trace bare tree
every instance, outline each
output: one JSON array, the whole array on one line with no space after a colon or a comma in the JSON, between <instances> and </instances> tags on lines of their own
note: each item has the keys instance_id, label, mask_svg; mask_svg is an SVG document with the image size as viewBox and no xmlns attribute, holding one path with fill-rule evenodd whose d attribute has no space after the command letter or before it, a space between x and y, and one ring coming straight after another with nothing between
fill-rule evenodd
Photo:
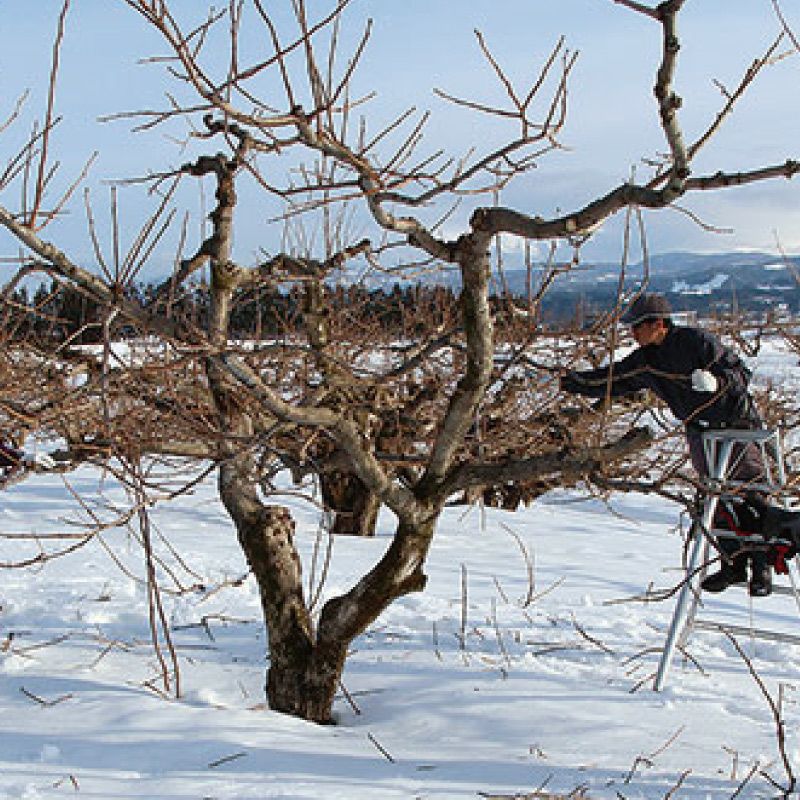
<instances>
[{"instance_id":1,"label":"bare tree","mask_svg":"<svg viewBox=\"0 0 800 800\"><path fill-rule=\"evenodd\" d=\"M159 36L167 54L154 59L178 85L165 109L127 112L145 132L174 121L187 121L194 143L217 150L145 179L164 198L121 262L130 268L91 272L42 236L49 215L37 184L34 202L17 211L0 205L0 224L23 251L17 276L40 269L83 292L100 306L107 345L102 364L86 357L88 379L64 398L25 405L29 427L65 436L76 453L99 452L133 465L148 453L210 460L217 466L219 492L258 584L269 637L268 700L273 709L327 723L349 645L395 599L425 587L424 566L438 518L450 497L469 490L524 486L534 497L538 488L588 479L603 487L609 465L623 463L650 443L649 433L632 425L630 415L584 413L565 419L558 402L553 339L541 361L533 349L538 334L533 326L511 346L498 349L489 285L491 244L499 234L570 243L577 249L610 216L631 208L665 208L688 194L795 174L796 161L694 177L691 162L730 113L732 99L695 143L684 142L673 78L680 47L676 24L683 1L669 0L656 6L625 0L617 13L643 13L662 29L661 57L655 83L656 109L669 153L646 184L626 182L579 208L549 219L497 205L477 206L461 236L444 239L428 208L497 193L556 147L567 114L568 84L576 57L559 41L523 90L513 85L481 35L477 41L508 99L506 108L439 93L452 103L515 129L502 146L461 158L421 153L425 120L407 112L377 132L353 120L367 98L353 97L353 78L369 37L370 23L345 62L339 37L350 0L341 0L313 20L304 0L291 0L295 31L287 37L261 0L229 3L226 9L183 21L169 0L118 0ZM365 508L390 507L398 527L383 557L349 591L326 601L317 620L308 612L289 512L262 499L276 469L288 467L298 476L345 474ZM452 265L461 277L457 320L445 328L421 317L411 343L383 343L334 316L329 295L338 270L357 258L376 268L398 245L417 266ZM174 186L193 178L213 181L215 196L208 235L177 260L175 273L145 301L131 295L135 268L155 249L169 223ZM316 214L324 233L317 256L297 234L295 247L248 267L232 259L239 187L247 179L285 204L282 224L291 236L297 220ZM231 308L244 291L287 284L304 295L303 322L295 335L245 348L230 337ZM122 324L158 342L145 356L114 362L110 341ZM209 268L208 312L202 320L180 312L180 296L204 266ZM375 226L374 240L350 238L336 204L358 204ZM48 157L35 136L0 178L0 190L22 177L16 165ZM248 54L241 31L259 25L270 50ZM267 97L260 93L269 75L280 88Z\"/></svg>"}]
</instances>

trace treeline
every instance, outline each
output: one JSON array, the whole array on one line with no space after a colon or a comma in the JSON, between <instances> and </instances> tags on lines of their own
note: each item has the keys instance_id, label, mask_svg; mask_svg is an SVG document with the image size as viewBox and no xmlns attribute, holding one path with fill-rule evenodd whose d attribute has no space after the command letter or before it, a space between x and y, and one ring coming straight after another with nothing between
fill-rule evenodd
<instances>
[{"instance_id":1,"label":"treeline","mask_svg":"<svg viewBox=\"0 0 800 800\"><path fill-rule=\"evenodd\" d=\"M106 323L115 339L136 335L122 319L114 319L107 323L108 309L74 288L53 283L42 283L34 289L22 286L6 297L3 312L3 329L6 336L16 340L33 340L50 344L67 342L90 344L102 341ZM396 284L390 288L368 290L358 285L329 287L327 303L332 334L346 333L345 328L352 325L371 335L412 336L423 326L452 324L456 297L450 287ZM305 289L298 285L283 291L261 288L240 294L232 311L231 336L244 339L291 335L301 327L306 308ZM203 328L209 313L209 295L205 284L191 286L177 297L155 300L156 285L144 284L126 288L123 295L147 304L155 302L162 306L168 305L172 315Z\"/></svg>"}]
</instances>

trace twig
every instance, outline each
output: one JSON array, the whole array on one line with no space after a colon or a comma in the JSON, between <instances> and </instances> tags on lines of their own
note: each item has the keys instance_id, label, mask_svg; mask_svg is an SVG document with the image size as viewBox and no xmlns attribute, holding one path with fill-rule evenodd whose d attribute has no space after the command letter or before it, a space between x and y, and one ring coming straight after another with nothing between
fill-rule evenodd
<instances>
[{"instance_id":1,"label":"twig","mask_svg":"<svg viewBox=\"0 0 800 800\"><path fill-rule=\"evenodd\" d=\"M222 582L216 586L208 590L198 602L199 603L203 603L225 588L232 587L240 587L250 575L250 570L237 578L229 579Z\"/></svg>"},{"instance_id":2,"label":"twig","mask_svg":"<svg viewBox=\"0 0 800 800\"><path fill-rule=\"evenodd\" d=\"M613 2L623 5L633 10L657 20L658 16L657 10L634 0L613 0Z\"/></svg>"},{"instance_id":3,"label":"twig","mask_svg":"<svg viewBox=\"0 0 800 800\"><path fill-rule=\"evenodd\" d=\"M367 738L390 763L396 763L396 761L388 751L379 743L371 732L368 732Z\"/></svg>"},{"instance_id":4,"label":"twig","mask_svg":"<svg viewBox=\"0 0 800 800\"><path fill-rule=\"evenodd\" d=\"M800 42L794 32L788 24L780 8L778 0L772 0L773 7L784 31L791 41L795 49L800 53Z\"/></svg>"},{"instance_id":5,"label":"twig","mask_svg":"<svg viewBox=\"0 0 800 800\"><path fill-rule=\"evenodd\" d=\"M634 694L639 689L646 683L652 679L654 679L656 675L656 671L652 671L634 685L629 691L630 694Z\"/></svg>"},{"instance_id":6,"label":"twig","mask_svg":"<svg viewBox=\"0 0 800 800\"><path fill-rule=\"evenodd\" d=\"M32 230L37 228L36 221L43 201L48 179L48 153L50 136L54 123L54 115L55 93L59 68L61 49L63 43L65 28L65 21L71 0L64 0L59 17L57 31L53 47L48 89L47 103L43 128L41 152L40 153L32 207L29 213L29 223Z\"/></svg>"},{"instance_id":7,"label":"twig","mask_svg":"<svg viewBox=\"0 0 800 800\"><path fill-rule=\"evenodd\" d=\"M577 621L573 612L572 617L573 625L576 631L586 640L610 655L615 655L614 651L597 639L588 634L582 626Z\"/></svg>"},{"instance_id":8,"label":"twig","mask_svg":"<svg viewBox=\"0 0 800 800\"><path fill-rule=\"evenodd\" d=\"M685 729L685 726L681 726L658 748L650 754L649 758L654 759L659 755L663 754L679 737Z\"/></svg>"},{"instance_id":9,"label":"twig","mask_svg":"<svg viewBox=\"0 0 800 800\"><path fill-rule=\"evenodd\" d=\"M732 758L731 772L730 779L735 781L737 777L739 753L735 750L723 744L722 749L729 754Z\"/></svg>"},{"instance_id":10,"label":"twig","mask_svg":"<svg viewBox=\"0 0 800 800\"><path fill-rule=\"evenodd\" d=\"M333 519L330 513L326 512L321 515L315 542L312 566L309 578L309 595L310 599L308 604L309 612L313 611L319 602L325 585L331 564L334 539L332 532ZM314 584L319 545L321 538L327 532L327 540L325 554L318 581Z\"/></svg>"},{"instance_id":11,"label":"twig","mask_svg":"<svg viewBox=\"0 0 800 800\"><path fill-rule=\"evenodd\" d=\"M514 538L522 553L526 566L528 581L528 590L522 604L522 608L526 608L533 602L535 587L535 577L533 560L520 536L505 523L501 523L501 528Z\"/></svg>"},{"instance_id":12,"label":"twig","mask_svg":"<svg viewBox=\"0 0 800 800\"><path fill-rule=\"evenodd\" d=\"M685 646L679 646L677 648L682 655L696 667L701 674L705 677L709 674L706 671L698 661L687 651Z\"/></svg>"},{"instance_id":13,"label":"twig","mask_svg":"<svg viewBox=\"0 0 800 800\"><path fill-rule=\"evenodd\" d=\"M342 691L343 695L351 707L353 711L356 715L361 715L361 710L355 702L353 697L347 689L341 679L339 682L339 686Z\"/></svg>"},{"instance_id":14,"label":"twig","mask_svg":"<svg viewBox=\"0 0 800 800\"><path fill-rule=\"evenodd\" d=\"M139 685L151 691L163 699L168 700L172 699L168 692L163 690L154 684L161 679L162 683L164 679L163 673L160 674L140 683Z\"/></svg>"},{"instance_id":15,"label":"twig","mask_svg":"<svg viewBox=\"0 0 800 800\"><path fill-rule=\"evenodd\" d=\"M529 605L535 602L556 589L564 582L565 578L564 576L554 580L552 584L542 591L532 597Z\"/></svg>"},{"instance_id":16,"label":"twig","mask_svg":"<svg viewBox=\"0 0 800 800\"><path fill-rule=\"evenodd\" d=\"M50 640L33 644L23 648L11 648L15 655L24 655L32 651L61 643L71 638L71 634L62 634Z\"/></svg>"},{"instance_id":17,"label":"twig","mask_svg":"<svg viewBox=\"0 0 800 800\"><path fill-rule=\"evenodd\" d=\"M744 779L739 785L735 791L731 796L730 800L734 800L743 790L752 778L760 766L757 761L751 768L748 772Z\"/></svg>"},{"instance_id":18,"label":"twig","mask_svg":"<svg viewBox=\"0 0 800 800\"><path fill-rule=\"evenodd\" d=\"M767 702L776 725L776 735L779 752L789 784L788 787L778 787L787 795L794 791L796 781L786 749L785 725L780 710L771 696L761 678L756 671L751 659L747 656L733 635L727 632L723 631L747 666L749 671Z\"/></svg>"},{"instance_id":19,"label":"twig","mask_svg":"<svg viewBox=\"0 0 800 800\"><path fill-rule=\"evenodd\" d=\"M214 761L208 763L207 768L212 769L216 768L230 762L246 756L248 755L247 752L241 751L221 758Z\"/></svg>"},{"instance_id":20,"label":"twig","mask_svg":"<svg viewBox=\"0 0 800 800\"><path fill-rule=\"evenodd\" d=\"M437 626L435 621L433 621L432 626L432 638L434 650L436 656L439 661L442 661L443 659L439 646Z\"/></svg>"},{"instance_id":21,"label":"twig","mask_svg":"<svg viewBox=\"0 0 800 800\"><path fill-rule=\"evenodd\" d=\"M637 756L628 774L624 780L625 785L630 783L637 769L641 765L650 768L654 766L655 758L667 750L675 741L683 731L683 726L678 729L659 747L647 756L641 755ZM678 788L690 771L688 769L680 778L677 785L667 794L665 800Z\"/></svg>"},{"instance_id":22,"label":"twig","mask_svg":"<svg viewBox=\"0 0 800 800\"><path fill-rule=\"evenodd\" d=\"M162 602L162 592L158 582L156 566L160 561L153 551L151 531L151 522L148 508L151 504L146 492L147 480L139 460L122 458L122 469L116 475L131 493L135 501L131 513L136 515L139 525L139 535L137 539L142 546L144 553L146 578L144 582L148 596L151 637L155 653L161 667L165 691L170 691L170 673L162 653L158 631L161 630L172 664L175 697L180 697L181 691L179 661L171 637L169 624ZM94 519L94 514L78 496L82 505Z\"/></svg>"},{"instance_id":23,"label":"twig","mask_svg":"<svg viewBox=\"0 0 800 800\"><path fill-rule=\"evenodd\" d=\"M463 652L466 648L467 605L467 570L466 565L462 563L461 568L461 610L460 633L460 648Z\"/></svg>"},{"instance_id":24,"label":"twig","mask_svg":"<svg viewBox=\"0 0 800 800\"><path fill-rule=\"evenodd\" d=\"M504 603L508 604L508 597L503 589L496 576L493 576L493 581L501 598Z\"/></svg>"},{"instance_id":25,"label":"twig","mask_svg":"<svg viewBox=\"0 0 800 800\"><path fill-rule=\"evenodd\" d=\"M643 755L638 755L635 759L630 769L623 782L625 785L629 784L636 772L639 766L643 765L648 768L653 767L653 762Z\"/></svg>"},{"instance_id":26,"label":"twig","mask_svg":"<svg viewBox=\"0 0 800 800\"><path fill-rule=\"evenodd\" d=\"M687 777L691 774L692 769L688 769L682 772L674 786L664 795L664 800L670 800L674 794L681 786L684 782Z\"/></svg>"},{"instance_id":27,"label":"twig","mask_svg":"<svg viewBox=\"0 0 800 800\"><path fill-rule=\"evenodd\" d=\"M492 617L492 621L500 651L504 658L509 669L511 666L511 659L503 640L502 634L500 630L497 618L496 604L496 600L493 596L491 599Z\"/></svg>"},{"instance_id":28,"label":"twig","mask_svg":"<svg viewBox=\"0 0 800 800\"><path fill-rule=\"evenodd\" d=\"M60 779L53 784L53 788L57 789L61 787L67 779L71 783L73 788L76 792L80 790L79 782L74 775L70 774Z\"/></svg>"},{"instance_id":29,"label":"twig","mask_svg":"<svg viewBox=\"0 0 800 800\"><path fill-rule=\"evenodd\" d=\"M52 700L45 700L24 687L20 687L20 692L32 700L44 707L51 707L56 705L73 697L71 693L59 697Z\"/></svg>"}]
</instances>

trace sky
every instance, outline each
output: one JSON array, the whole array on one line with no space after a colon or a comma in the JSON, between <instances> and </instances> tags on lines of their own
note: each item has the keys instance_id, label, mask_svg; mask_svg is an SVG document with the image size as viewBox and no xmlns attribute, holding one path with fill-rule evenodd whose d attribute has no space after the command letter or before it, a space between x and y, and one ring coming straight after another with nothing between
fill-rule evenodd
<instances>
[{"instance_id":1,"label":"sky","mask_svg":"<svg viewBox=\"0 0 800 800\"><path fill-rule=\"evenodd\" d=\"M487 103L503 101L503 92L477 46L474 30L479 30L511 79L520 86L530 83L561 34L579 57L570 82L568 121L559 140L565 149L542 158L535 171L504 190L499 202L525 212L546 217L580 207L635 174L642 178L649 173L642 161L665 151L651 92L660 51L660 27L652 20L608 0L472 0L467 4L450 0L409 0L400 4L378 0L353 0L346 14L341 40L347 45L355 42L369 17L374 29L355 84L356 93L377 92L363 108L369 130L376 131L410 106L433 113L422 142L423 153L441 148L457 157L515 134L515 129L484 115L470 114L435 97L434 88ZM100 153L87 182L106 243L110 239L108 216L109 182L172 168L188 158L174 140L185 137L185 127L133 134L131 121L99 122L101 115L163 106L165 93L181 91L166 75L162 64L140 62L165 51L156 36L122 0L73 0L68 19L56 105L63 118L53 139L65 185L95 149ZM680 115L690 143L716 115L722 100L717 83L733 88L753 59L764 52L780 28L771 0L688 0L679 25L683 45L675 87L685 101ZM800 252L800 218L797 181L777 181L680 201L708 225L732 231L724 234L704 229L678 210L646 213L646 244L649 252L755 250ZM775 63L760 76L715 139L696 161L695 174L748 169L800 157L800 119L794 109L800 56ZM23 89L32 90L22 121L0 138L0 159L7 159L42 108L59 0L0 0L0 118L4 118ZM276 210L259 191L246 189L237 228L237 258L248 264L263 250L274 252L280 245L281 226L270 222ZM66 219L49 229L53 238L81 258L91 253L79 194ZM621 257L623 243L622 216L604 226L586 248L585 257L614 261ZM134 231L147 214L143 187L120 189L120 204L128 230ZM209 200L192 188L182 199L198 237ZM454 237L464 231L471 209L492 199L468 198L446 225L445 232ZM179 14L195 15L207 5L196 0L178 0L172 5ZM261 50L263 32L247 25L242 43ZM361 216L352 235L380 238L375 228ZM280 29L286 31L286 2L272 3ZM800 29L800 14L786 5L787 19ZM439 207L428 211L432 220L445 210ZM503 247L520 248L520 241L507 240Z\"/></svg>"}]
</instances>

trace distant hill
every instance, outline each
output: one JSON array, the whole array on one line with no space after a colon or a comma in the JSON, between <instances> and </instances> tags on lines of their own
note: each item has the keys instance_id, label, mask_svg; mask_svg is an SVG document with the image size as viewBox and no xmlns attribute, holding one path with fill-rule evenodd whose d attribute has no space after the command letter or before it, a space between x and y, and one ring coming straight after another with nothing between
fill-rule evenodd
<instances>
[{"instance_id":1,"label":"distant hill","mask_svg":"<svg viewBox=\"0 0 800 800\"><path fill-rule=\"evenodd\" d=\"M794 314L800 311L800 257L783 260L774 255L758 252L705 254L675 252L653 256L649 262L649 273L646 277L642 263L626 266L626 288L639 287L647 276L647 290L665 293L676 311L723 312L733 307L759 314L772 310ZM590 313L611 308L619 291L620 265L608 263L586 263L557 278L546 295L544 306L545 315L553 319L572 316L579 307ZM508 290L518 296L526 296L527 271L507 257L503 272ZM495 276L495 292L501 288L500 276ZM533 272L534 287L541 272Z\"/></svg>"},{"instance_id":2,"label":"distant hill","mask_svg":"<svg viewBox=\"0 0 800 800\"><path fill-rule=\"evenodd\" d=\"M785 314L800 314L800 256L786 259L762 252L734 252L708 254L673 252L651 256L647 276L641 262L626 266L626 290L640 288L646 277L648 290L666 293L675 311L698 311L702 316L714 312L723 313L733 307L760 315L770 310ZM574 318L578 311L588 316L613 308L619 287L620 263L587 261L556 278L546 294L543 306L546 321L556 321ZM503 253L503 275L509 291L519 298L526 297L527 273L520 255ZM452 266L445 272L431 273L418 280L426 284L448 285L457 288L460 281L458 270ZM406 287L417 280L372 275L367 282L368 288L388 290L396 283ZM361 270L351 275L346 271L330 279L334 283L362 280ZM501 294L504 284L496 272L493 276L493 294ZM535 290L542 275L541 265L534 264L532 279Z\"/></svg>"}]
</instances>

